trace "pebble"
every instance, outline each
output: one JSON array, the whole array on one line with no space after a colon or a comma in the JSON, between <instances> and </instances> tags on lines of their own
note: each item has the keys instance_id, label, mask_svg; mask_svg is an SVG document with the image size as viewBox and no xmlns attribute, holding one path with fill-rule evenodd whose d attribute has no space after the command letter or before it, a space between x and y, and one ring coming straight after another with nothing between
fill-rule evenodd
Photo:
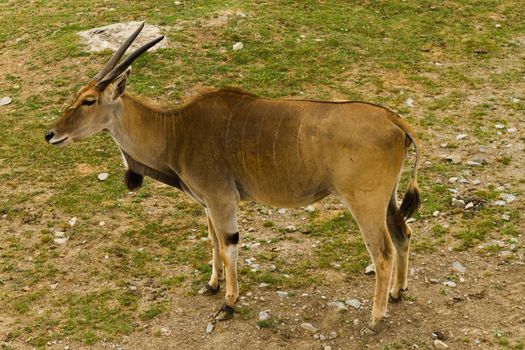
<instances>
[{"instance_id":1,"label":"pebble","mask_svg":"<svg viewBox=\"0 0 525 350\"><path fill-rule=\"evenodd\" d=\"M467 138L468 135L466 134L460 134L456 136L456 140L462 140L466 138Z\"/></svg>"},{"instance_id":2,"label":"pebble","mask_svg":"<svg viewBox=\"0 0 525 350\"><path fill-rule=\"evenodd\" d=\"M101 181L105 181L109 176L109 174L107 173L99 173L97 176L98 180Z\"/></svg>"},{"instance_id":3,"label":"pebble","mask_svg":"<svg viewBox=\"0 0 525 350\"><path fill-rule=\"evenodd\" d=\"M276 293L279 297L284 298L284 297L288 297L289 293L288 295L288 292L284 291L277 291Z\"/></svg>"},{"instance_id":4,"label":"pebble","mask_svg":"<svg viewBox=\"0 0 525 350\"><path fill-rule=\"evenodd\" d=\"M516 199L516 196L512 195L513 194L501 193L500 196L501 199L505 200L505 202L510 204L511 203Z\"/></svg>"},{"instance_id":5,"label":"pebble","mask_svg":"<svg viewBox=\"0 0 525 350\"><path fill-rule=\"evenodd\" d=\"M473 179L471 183L474 185L478 185L482 182L480 180L476 179L474 181Z\"/></svg>"},{"instance_id":6,"label":"pebble","mask_svg":"<svg viewBox=\"0 0 525 350\"><path fill-rule=\"evenodd\" d=\"M7 96L0 98L0 106L2 106L10 104L12 102L12 98Z\"/></svg>"},{"instance_id":7,"label":"pebble","mask_svg":"<svg viewBox=\"0 0 525 350\"><path fill-rule=\"evenodd\" d=\"M413 99L409 97L409 99L408 97L405 101L405 106L409 107L410 108L414 106L414 101Z\"/></svg>"},{"instance_id":8,"label":"pebble","mask_svg":"<svg viewBox=\"0 0 525 350\"><path fill-rule=\"evenodd\" d=\"M178 6L182 4L182 2L180 1L174 1L174 5Z\"/></svg>"},{"instance_id":9,"label":"pebble","mask_svg":"<svg viewBox=\"0 0 525 350\"><path fill-rule=\"evenodd\" d=\"M282 208L280 209L279 209L276 211L280 214L286 214L286 209Z\"/></svg>"},{"instance_id":10,"label":"pebble","mask_svg":"<svg viewBox=\"0 0 525 350\"><path fill-rule=\"evenodd\" d=\"M240 50L244 48L244 46L242 42L237 42L235 43L234 43L232 47L234 51L236 51Z\"/></svg>"},{"instance_id":11,"label":"pebble","mask_svg":"<svg viewBox=\"0 0 525 350\"><path fill-rule=\"evenodd\" d=\"M167 336L171 335L171 331L169 329L165 328L161 328L161 335L166 336Z\"/></svg>"},{"instance_id":12,"label":"pebble","mask_svg":"<svg viewBox=\"0 0 525 350\"><path fill-rule=\"evenodd\" d=\"M77 218L75 217L71 218L68 222L68 223L71 227L75 226L76 222L77 222Z\"/></svg>"},{"instance_id":13,"label":"pebble","mask_svg":"<svg viewBox=\"0 0 525 350\"><path fill-rule=\"evenodd\" d=\"M335 331L331 331L333 332L330 332L328 337L329 339L333 339L337 338L337 332Z\"/></svg>"},{"instance_id":14,"label":"pebble","mask_svg":"<svg viewBox=\"0 0 525 350\"><path fill-rule=\"evenodd\" d=\"M433 344L436 349L447 349L450 347L447 344L442 341L438 339L437 339L435 340L434 340Z\"/></svg>"},{"instance_id":15,"label":"pebble","mask_svg":"<svg viewBox=\"0 0 525 350\"><path fill-rule=\"evenodd\" d=\"M266 288L270 285L267 283L262 282L262 283L259 284L259 287L262 288Z\"/></svg>"},{"instance_id":16,"label":"pebble","mask_svg":"<svg viewBox=\"0 0 525 350\"><path fill-rule=\"evenodd\" d=\"M53 241L56 245L62 245L66 243L68 239L67 237L62 237L58 238L54 238Z\"/></svg>"},{"instance_id":17,"label":"pebble","mask_svg":"<svg viewBox=\"0 0 525 350\"><path fill-rule=\"evenodd\" d=\"M55 231L54 233L54 237L57 238L64 238L65 236L65 232L61 231Z\"/></svg>"},{"instance_id":18,"label":"pebble","mask_svg":"<svg viewBox=\"0 0 525 350\"><path fill-rule=\"evenodd\" d=\"M452 183L454 183L458 181L458 177L451 177L450 179L449 177L449 182Z\"/></svg>"},{"instance_id":19,"label":"pebble","mask_svg":"<svg viewBox=\"0 0 525 350\"><path fill-rule=\"evenodd\" d=\"M206 328L206 333L208 333L208 334L212 332L214 328L214 324L212 323L208 323L207 327Z\"/></svg>"},{"instance_id":20,"label":"pebble","mask_svg":"<svg viewBox=\"0 0 525 350\"><path fill-rule=\"evenodd\" d=\"M310 205L308 205L304 210L310 213L314 212L316 210L314 206Z\"/></svg>"},{"instance_id":21,"label":"pebble","mask_svg":"<svg viewBox=\"0 0 525 350\"><path fill-rule=\"evenodd\" d=\"M510 220L510 216L506 214L502 214L501 216L501 220L502 219L506 221L509 221Z\"/></svg>"},{"instance_id":22,"label":"pebble","mask_svg":"<svg viewBox=\"0 0 525 350\"><path fill-rule=\"evenodd\" d=\"M105 221L101 221L97 224L100 226L104 226L106 224Z\"/></svg>"},{"instance_id":23,"label":"pebble","mask_svg":"<svg viewBox=\"0 0 525 350\"><path fill-rule=\"evenodd\" d=\"M442 148L447 148L448 147L448 143L441 143L440 146Z\"/></svg>"},{"instance_id":24,"label":"pebble","mask_svg":"<svg viewBox=\"0 0 525 350\"><path fill-rule=\"evenodd\" d=\"M294 232L298 231L297 230L296 226L292 225L290 225L286 227L285 230L285 231L290 233Z\"/></svg>"},{"instance_id":25,"label":"pebble","mask_svg":"<svg viewBox=\"0 0 525 350\"><path fill-rule=\"evenodd\" d=\"M501 124L495 124L495 128L498 129L504 129L505 127L505 125Z\"/></svg>"},{"instance_id":26,"label":"pebble","mask_svg":"<svg viewBox=\"0 0 525 350\"><path fill-rule=\"evenodd\" d=\"M459 261L454 261L456 262L452 263L452 269L462 274L466 272L466 267L462 265Z\"/></svg>"},{"instance_id":27,"label":"pebble","mask_svg":"<svg viewBox=\"0 0 525 350\"><path fill-rule=\"evenodd\" d=\"M446 281L442 283L444 284L442 285L444 285L448 287L454 288L458 285L455 282L451 281Z\"/></svg>"},{"instance_id":28,"label":"pebble","mask_svg":"<svg viewBox=\"0 0 525 350\"><path fill-rule=\"evenodd\" d=\"M461 208L465 207L465 201L460 199L459 200L455 198L452 198L452 206L456 207L460 207Z\"/></svg>"},{"instance_id":29,"label":"pebble","mask_svg":"<svg viewBox=\"0 0 525 350\"><path fill-rule=\"evenodd\" d=\"M266 311L263 311L259 312L259 320L264 321L269 319L270 317L269 313Z\"/></svg>"},{"instance_id":30,"label":"pebble","mask_svg":"<svg viewBox=\"0 0 525 350\"><path fill-rule=\"evenodd\" d=\"M474 207L474 203L473 202L469 202L469 203L465 205L465 209L470 209Z\"/></svg>"},{"instance_id":31,"label":"pebble","mask_svg":"<svg viewBox=\"0 0 525 350\"><path fill-rule=\"evenodd\" d=\"M467 160L467 165L474 167L481 167L483 164L482 163L477 161L469 160L468 162Z\"/></svg>"},{"instance_id":32,"label":"pebble","mask_svg":"<svg viewBox=\"0 0 525 350\"><path fill-rule=\"evenodd\" d=\"M332 347L328 345L327 345L323 347L323 350L332 350Z\"/></svg>"},{"instance_id":33,"label":"pebble","mask_svg":"<svg viewBox=\"0 0 525 350\"><path fill-rule=\"evenodd\" d=\"M447 158L446 159L450 161L454 164L460 164L462 161L462 159L460 155L449 155L445 157Z\"/></svg>"},{"instance_id":34,"label":"pebble","mask_svg":"<svg viewBox=\"0 0 525 350\"><path fill-rule=\"evenodd\" d=\"M299 326L304 329L313 333L316 333L318 330L319 329L309 323L303 323Z\"/></svg>"},{"instance_id":35,"label":"pebble","mask_svg":"<svg viewBox=\"0 0 525 350\"><path fill-rule=\"evenodd\" d=\"M330 302L329 301L328 306L335 308L336 312L344 312L348 310L348 309L345 305L345 303L338 301L334 302Z\"/></svg>"},{"instance_id":36,"label":"pebble","mask_svg":"<svg viewBox=\"0 0 525 350\"><path fill-rule=\"evenodd\" d=\"M368 275L371 274L375 274L375 267L373 263L372 263L368 265L365 269L364 273Z\"/></svg>"},{"instance_id":37,"label":"pebble","mask_svg":"<svg viewBox=\"0 0 525 350\"><path fill-rule=\"evenodd\" d=\"M362 303L357 299L348 299L350 300L346 300L345 303L346 305L351 306L356 309L359 309L361 307Z\"/></svg>"},{"instance_id":38,"label":"pebble","mask_svg":"<svg viewBox=\"0 0 525 350\"><path fill-rule=\"evenodd\" d=\"M434 217L439 217L440 215L440 211L437 210L433 212L432 215Z\"/></svg>"},{"instance_id":39,"label":"pebble","mask_svg":"<svg viewBox=\"0 0 525 350\"><path fill-rule=\"evenodd\" d=\"M504 258L508 257L512 255L512 252L508 250L505 250L500 252L500 256Z\"/></svg>"},{"instance_id":40,"label":"pebble","mask_svg":"<svg viewBox=\"0 0 525 350\"><path fill-rule=\"evenodd\" d=\"M510 128L509 129L508 127L507 132L512 133L517 132L517 128L513 127Z\"/></svg>"},{"instance_id":41,"label":"pebble","mask_svg":"<svg viewBox=\"0 0 525 350\"><path fill-rule=\"evenodd\" d=\"M504 206L508 203L506 201L498 200L499 201L495 201L494 204L498 206Z\"/></svg>"}]
</instances>

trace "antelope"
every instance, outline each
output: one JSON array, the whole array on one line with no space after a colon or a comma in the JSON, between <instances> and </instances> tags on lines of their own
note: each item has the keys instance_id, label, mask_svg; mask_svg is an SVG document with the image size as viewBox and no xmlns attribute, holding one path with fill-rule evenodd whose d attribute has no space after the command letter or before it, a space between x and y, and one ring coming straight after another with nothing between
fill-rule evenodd
<instances>
[{"instance_id":1,"label":"antelope","mask_svg":"<svg viewBox=\"0 0 525 350\"><path fill-rule=\"evenodd\" d=\"M340 199L355 218L375 268L375 290L371 320L365 331L374 333L386 313L389 295L394 300L400 300L407 287L408 256L411 232L406 220L414 214L420 203L420 192L417 181L418 168L421 160L420 142L413 128L389 109L369 103L349 101L287 100L263 99L237 89L224 88L204 93L179 108L168 110L125 91L133 61L161 40L162 36L137 49L117 66L118 62L142 29L143 23L122 45L97 75L76 93L72 103L44 137L50 145L63 146L102 131L110 133L121 151L125 168L125 182L130 191L139 188L146 176L177 188L204 206L207 217L208 233L212 248L213 259L211 277L200 292L210 295L218 292L221 282L225 280L225 301L214 316L216 320L225 320L233 317L239 294L236 265L238 254L239 231L237 223L238 202L242 200L254 201L281 208L306 206L331 194ZM408 149L413 143L416 157L407 189L400 207L397 200L397 187Z\"/></svg>"}]
</instances>

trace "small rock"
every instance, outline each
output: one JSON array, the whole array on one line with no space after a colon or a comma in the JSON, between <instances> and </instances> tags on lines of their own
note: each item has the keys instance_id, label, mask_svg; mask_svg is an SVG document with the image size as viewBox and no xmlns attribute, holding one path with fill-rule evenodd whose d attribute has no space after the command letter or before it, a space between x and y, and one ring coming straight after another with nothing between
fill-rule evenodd
<instances>
[{"instance_id":1,"label":"small rock","mask_svg":"<svg viewBox=\"0 0 525 350\"><path fill-rule=\"evenodd\" d=\"M456 140L462 140L466 138L467 138L468 135L466 134L460 134L456 136Z\"/></svg>"},{"instance_id":2,"label":"small rock","mask_svg":"<svg viewBox=\"0 0 525 350\"><path fill-rule=\"evenodd\" d=\"M458 285L455 282L451 281L446 281L442 283L444 284L442 285L444 285L448 287L454 288Z\"/></svg>"},{"instance_id":3,"label":"small rock","mask_svg":"<svg viewBox=\"0 0 525 350\"><path fill-rule=\"evenodd\" d=\"M100 226L104 226L106 224L105 221L101 221L97 224Z\"/></svg>"},{"instance_id":4,"label":"small rock","mask_svg":"<svg viewBox=\"0 0 525 350\"><path fill-rule=\"evenodd\" d=\"M477 161L469 160L468 162L467 160L467 165L474 167L481 167L483 164L482 163Z\"/></svg>"},{"instance_id":5,"label":"small rock","mask_svg":"<svg viewBox=\"0 0 525 350\"><path fill-rule=\"evenodd\" d=\"M297 230L296 226L292 225L290 225L286 227L285 230L285 231L290 233L294 232L298 231Z\"/></svg>"},{"instance_id":6,"label":"small rock","mask_svg":"<svg viewBox=\"0 0 525 350\"><path fill-rule=\"evenodd\" d=\"M328 337L329 339L333 339L337 338L337 332L335 331L331 331L333 332L330 332Z\"/></svg>"},{"instance_id":7,"label":"small rock","mask_svg":"<svg viewBox=\"0 0 525 350\"><path fill-rule=\"evenodd\" d=\"M12 98L7 96L0 98L0 106L2 106L10 104L12 102Z\"/></svg>"},{"instance_id":8,"label":"small rock","mask_svg":"<svg viewBox=\"0 0 525 350\"><path fill-rule=\"evenodd\" d=\"M440 215L440 211L437 210L433 212L432 215L434 217L439 217Z\"/></svg>"},{"instance_id":9,"label":"small rock","mask_svg":"<svg viewBox=\"0 0 525 350\"><path fill-rule=\"evenodd\" d=\"M270 317L270 316L267 311L263 311L259 312L259 320L264 321L269 319Z\"/></svg>"},{"instance_id":10,"label":"small rock","mask_svg":"<svg viewBox=\"0 0 525 350\"><path fill-rule=\"evenodd\" d=\"M65 244L68 240L68 238L66 237L61 237L59 238L54 238L53 241L56 245L61 245Z\"/></svg>"},{"instance_id":11,"label":"small rock","mask_svg":"<svg viewBox=\"0 0 525 350\"><path fill-rule=\"evenodd\" d=\"M276 211L280 214L286 214L286 209L282 208L280 209L279 209Z\"/></svg>"},{"instance_id":12,"label":"small rock","mask_svg":"<svg viewBox=\"0 0 525 350\"><path fill-rule=\"evenodd\" d=\"M441 281L438 279L432 278L429 280L431 284L439 284Z\"/></svg>"},{"instance_id":13,"label":"small rock","mask_svg":"<svg viewBox=\"0 0 525 350\"><path fill-rule=\"evenodd\" d=\"M375 274L375 267L373 263L372 263L368 265L365 269L364 273L368 275Z\"/></svg>"},{"instance_id":14,"label":"small rock","mask_svg":"<svg viewBox=\"0 0 525 350\"><path fill-rule=\"evenodd\" d=\"M411 108L414 106L414 101L413 99L409 97L410 98L407 98L405 102L405 106Z\"/></svg>"},{"instance_id":15,"label":"small rock","mask_svg":"<svg viewBox=\"0 0 525 350\"><path fill-rule=\"evenodd\" d=\"M480 180L476 179L474 181L473 179L471 183L474 185L478 185L482 182Z\"/></svg>"},{"instance_id":16,"label":"small rock","mask_svg":"<svg viewBox=\"0 0 525 350\"><path fill-rule=\"evenodd\" d=\"M101 181L105 181L109 176L109 174L107 173L101 173L97 175L98 180Z\"/></svg>"},{"instance_id":17,"label":"small rock","mask_svg":"<svg viewBox=\"0 0 525 350\"><path fill-rule=\"evenodd\" d=\"M71 218L68 222L68 223L71 227L75 226L76 222L77 222L77 218L75 217Z\"/></svg>"},{"instance_id":18,"label":"small rock","mask_svg":"<svg viewBox=\"0 0 525 350\"><path fill-rule=\"evenodd\" d=\"M262 282L262 283L259 284L259 287L262 288L266 288L270 285L267 283Z\"/></svg>"},{"instance_id":19,"label":"small rock","mask_svg":"<svg viewBox=\"0 0 525 350\"><path fill-rule=\"evenodd\" d=\"M276 293L279 297L283 298L288 297L289 293L288 295L288 292L284 291L277 291Z\"/></svg>"},{"instance_id":20,"label":"small rock","mask_svg":"<svg viewBox=\"0 0 525 350\"><path fill-rule=\"evenodd\" d=\"M435 340L434 340L433 344L436 349L447 349L450 347L447 344L442 341L438 339L437 339Z\"/></svg>"},{"instance_id":21,"label":"small rock","mask_svg":"<svg viewBox=\"0 0 525 350\"><path fill-rule=\"evenodd\" d=\"M182 4L182 2L180 1L174 1L174 5L178 6Z\"/></svg>"},{"instance_id":22,"label":"small rock","mask_svg":"<svg viewBox=\"0 0 525 350\"><path fill-rule=\"evenodd\" d=\"M501 124L495 124L495 128L498 129L504 129L505 127L505 125Z\"/></svg>"},{"instance_id":23,"label":"small rock","mask_svg":"<svg viewBox=\"0 0 525 350\"><path fill-rule=\"evenodd\" d=\"M465 205L465 209L470 209L474 207L474 203L473 202L469 202L469 203Z\"/></svg>"},{"instance_id":24,"label":"small rock","mask_svg":"<svg viewBox=\"0 0 525 350\"><path fill-rule=\"evenodd\" d=\"M451 177L450 179L449 177L449 182L452 183L453 183L457 182L458 178L459 177Z\"/></svg>"},{"instance_id":25,"label":"small rock","mask_svg":"<svg viewBox=\"0 0 525 350\"><path fill-rule=\"evenodd\" d=\"M357 299L348 299L350 300L346 300L345 303L346 305L351 306L356 309L359 309L362 305L362 303Z\"/></svg>"},{"instance_id":26,"label":"small rock","mask_svg":"<svg viewBox=\"0 0 525 350\"><path fill-rule=\"evenodd\" d=\"M460 164L462 161L462 159L460 155L452 154L454 155L448 155L444 158L446 158L446 160L450 161L454 164Z\"/></svg>"},{"instance_id":27,"label":"small rock","mask_svg":"<svg viewBox=\"0 0 525 350\"><path fill-rule=\"evenodd\" d=\"M513 202L516 198L514 195L505 193L501 193L500 196L501 199L505 200L505 202L509 204Z\"/></svg>"},{"instance_id":28,"label":"small rock","mask_svg":"<svg viewBox=\"0 0 525 350\"><path fill-rule=\"evenodd\" d=\"M171 335L171 331L169 329L165 328L161 328L161 335L166 336L167 336Z\"/></svg>"},{"instance_id":29,"label":"small rock","mask_svg":"<svg viewBox=\"0 0 525 350\"><path fill-rule=\"evenodd\" d=\"M310 205L308 205L304 210L310 213L314 212L316 210L314 206Z\"/></svg>"},{"instance_id":30,"label":"small rock","mask_svg":"<svg viewBox=\"0 0 525 350\"><path fill-rule=\"evenodd\" d=\"M318 328L309 323L303 323L299 326L304 329L310 332L315 333L318 331Z\"/></svg>"},{"instance_id":31,"label":"small rock","mask_svg":"<svg viewBox=\"0 0 525 350\"><path fill-rule=\"evenodd\" d=\"M499 201L495 201L494 204L498 206L504 206L508 203L506 201L498 200Z\"/></svg>"},{"instance_id":32,"label":"small rock","mask_svg":"<svg viewBox=\"0 0 525 350\"><path fill-rule=\"evenodd\" d=\"M332 350L332 347L328 345L327 345L323 347L323 350Z\"/></svg>"},{"instance_id":33,"label":"small rock","mask_svg":"<svg viewBox=\"0 0 525 350\"><path fill-rule=\"evenodd\" d=\"M506 220L504 221L508 221L510 220L510 216L506 214L502 214L501 219Z\"/></svg>"},{"instance_id":34,"label":"small rock","mask_svg":"<svg viewBox=\"0 0 525 350\"><path fill-rule=\"evenodd\" d=\"M504 258L508 257L512 255L512 252L508 250L504 250L500 252L500 256Z\"/></svg>"},{"instance_id":35,"label":"small rock","mask_svg":"<svg viewBox=\"0 0 525 350\"><path fill-rule=\"evenodd\" d=\"M328 306L335 308L336 312L344 312L348 310L348 309L343 302L335 301L337 302L330 302L329 301Z\"/></svg>"},{"instance_id":36,"label":"small rock","mask_svg":"<svg viewBox=\"0 0 525 350\"><path fill-rule=\"evenodd\" d=\"M214 324L212 323L208 323L207 327L206 328L206 333L208 333L208 334L212 332L214 328Z\"/></svg>"},{"instance_id":37,"label":"small rock","mask_svg":"<svg viewBox=\"0 0 525 350\"><path fill-rule=\"evenodd\" d=\"M462 208L466 207L465 206L465 201L460 199L459 200L455 198L452 198L452 203L451 201L452 206Z\"/></svg>"},{"instance_id":38,"label":"small rock","mask_svg":"<svg viewBox=\"0 0 525 350\"><path fill-rule=\"evenodd\" d=\"M466 269L466 267L462 265L459 261L455 261L452 265L453 270L454 270L460 273L465 273Z\"/></svg>"},{"instance_id":39,"label":"small rock","mask_svg":"<svg viewBox=\"0 0 525 350\"><path fill-rule=\"evenodd\" d=\"M54 290L58 287L59 283L57 281L56 283L50 284L50 288Z\"/></svg>"},{"instance_id":40,"label":"small rock","mask_svg":"<svg viewBox=\"0 0 525 350\"><path fill-rule=\"evenodd\" d=\"M447 148L448 147L448 143L441 143L440 146L442 148Z\"/></svg>"},{"instance_id":41,"label":"small rock","mask_svg":"<svg viewBox=\"0 0 525 350\"><path fill-rule=\"evenodd\" d=\"M54 237L57 238L62 238L66 237L65 234L65 232L61 231L55 231L54 233Z\"/></svg>"},{"instance_id":42,"label":"small rock","mask_svg":"<svg viewBox=\"0 0 525 350\"><path fill-rule=\"evenodd\" d=\"M244 48L244 46L242 42L237 42L235 43L234 43L232 48L233 48L234 51L240 50Z\"/></svg>"},{"instance_id":43,"label":"small rock","mask_svg":"<svg viewBox=\"0 0 525 350\"><path fill-rule=\"evenodd\" d=\"M248 227L248 232L254 232L255 230L255 228L251 227L249 229Z\"/></svg>"},{"instance_id":44,"label":"small rock","mask_svg":"<svg viewBox=\"0 0 525 350\"><path fill-rule=\"evenodd\" d=\"M508 133L512 133L517 132L517 128L513 127L509 128L507 130Z\"/></svg>"}]
</instances>

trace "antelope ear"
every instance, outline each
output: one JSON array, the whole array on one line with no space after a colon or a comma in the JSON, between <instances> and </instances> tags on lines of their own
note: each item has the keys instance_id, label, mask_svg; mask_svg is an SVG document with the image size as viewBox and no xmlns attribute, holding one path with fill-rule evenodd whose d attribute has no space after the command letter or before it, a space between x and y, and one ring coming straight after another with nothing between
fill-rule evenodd
<instances>
[{"instance_id":1,"label":"antelope ear","mask_svg":"<svg viewBox=\"0 0 525 350\"><path fill-rule=\"evenodd\" d=\"M127 82L127 80L131 73L131 67L128 67L125 71L115 78L111 84L112 86L111 99L115 100L123 94L125 90Z\"/></svg>"}]
</instances>

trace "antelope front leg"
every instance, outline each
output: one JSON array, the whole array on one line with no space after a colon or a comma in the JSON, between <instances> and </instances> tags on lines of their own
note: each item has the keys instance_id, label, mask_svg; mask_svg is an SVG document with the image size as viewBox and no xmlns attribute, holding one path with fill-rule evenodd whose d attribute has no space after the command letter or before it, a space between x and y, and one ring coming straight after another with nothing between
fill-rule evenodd
<instances>
[{"instance_id":1,"label":"antelope front leg","mask_svg":"<svg viewBox=\"0 0 525 350\"><path fill-rule=\"evenodd\" d=\"M215 317L220 321L232 318L235 311L234 307L239 296L239 291L237 277L237 262L239 234L236 219L236 205L223 205L220 209L216 210L209 208L209 215L215 231L218 243L220 257L224 266L226 281L226 285L225 304L220 308Z\"/></svg>"},{"instance_id":2,"label":"antelope front leg","mask_svg":"<svg viewBox=\"0 0 525 350\"><path fill-rule=\"evenodd\" d=\"M220 281L224 280L224 272L222 259L220 253L220 245L212 222L209 215L208 210L206 210L208 225L208 236L212 245L213 253L212 273L209 281L199 292L199 294L206 295L213 295L217 294L220 288Z\"/></svg>"}]
</instances>

